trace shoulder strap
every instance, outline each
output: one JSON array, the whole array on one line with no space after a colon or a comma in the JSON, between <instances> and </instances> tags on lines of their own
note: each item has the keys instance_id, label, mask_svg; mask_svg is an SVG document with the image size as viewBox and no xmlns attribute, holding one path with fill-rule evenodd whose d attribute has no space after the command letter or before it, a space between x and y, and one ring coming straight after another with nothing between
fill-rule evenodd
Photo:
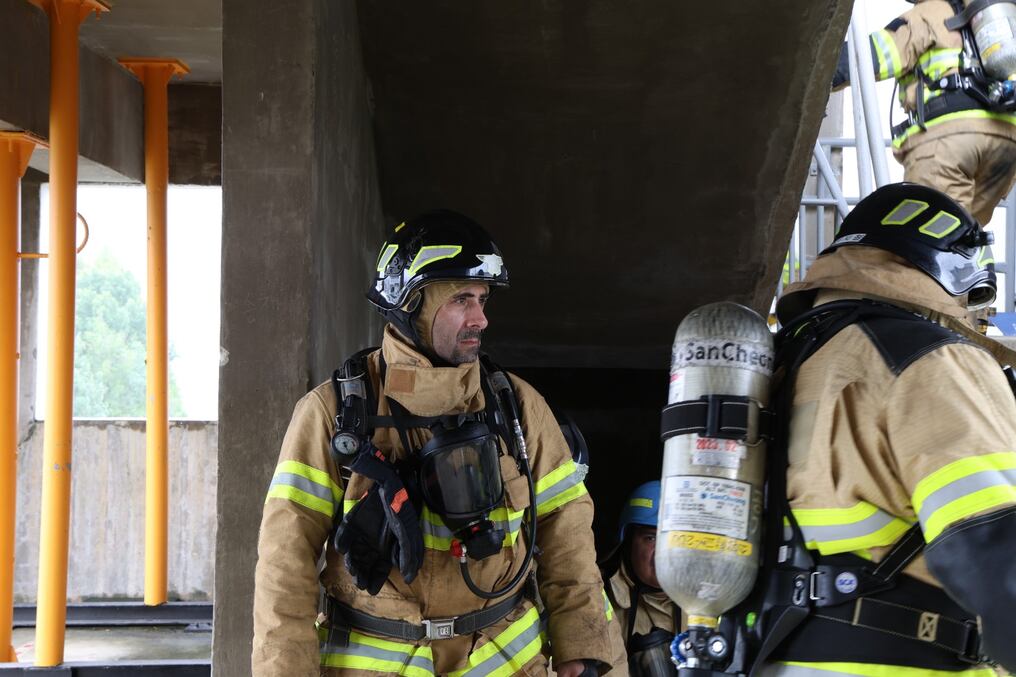
<instances>
[{"instance_id":1,"label":"shoulder strap","mask_svg":"<svg viewBox=\"0 0 1016 677\"><path fill-rule=\"evenodd\" d=\"M877 349L889 368L895 375L899 375L909 366L925 355L942 346L954 343L972 343L963 337L919 315L904 317L893 315L876 315L857 321L858 325L865 333Z\"/></svg>"},{"instance_id":2,"label":"shoulder strap","mask_svg":"<svg viewBox=\"0 0 1016 677\"><path fill-rule=\"evenodd\" d=\"M505 404L501 399L505 395L511 399L509 406L519 413L519 422L524 428L525 423L521 416L521 410L515 388L507 371L499 365L486 353L481 353L479 357L481 368L481 385L483 389L485 400L485 407L489 418L497 432L514 456L518 454L513 433L509 428L508 422L511 417L511 412L502 411Z\"/></svg>"},{"instance_id":3,"label":"shoulder strap","mask_svg":"<svg viewBox=\"0 0 1016 677\"><path fill-rule=\"evenodd\" d=\"M970 22L974 15L991 5L1003 3L1012 4L1016 4L1016 0L975 0L953 16L945 21L945 27L951 31L956 31L966 27ZM954 5L954 11L958 8Z\"/></svg>"},{"instance_id":4,"label":"shoulder strap","mask_svg":"<svg viewBox=\"0 0 1016 677\"><path fill-rule=\"evenodd\" d=\"M765 510L766 533L778 536L766 540L763 563L759 576L763 589L749 601L750 606L763 612L759 627L761 644L750 665L753 674L768 657L818 605L846 602L843 594L832 595L838 573L817 565L790 508L786 483L790 417L797 373L804 362L846 327L862 322L882 328L880 321L913 322L916 318L932 324L920 316L897 307L868 300L850 300L824 304L800 316L778 333L776 367L783 377L775 392L776 442L769 448ZM919 526L915 526L897 543L879 566L873 571L861 568L855 597L891 587L896 576L924 547ZM889 342L892 348L885 351L899 365L919 352L922 344L901 339Z\"/></svg>"}]
</instances>

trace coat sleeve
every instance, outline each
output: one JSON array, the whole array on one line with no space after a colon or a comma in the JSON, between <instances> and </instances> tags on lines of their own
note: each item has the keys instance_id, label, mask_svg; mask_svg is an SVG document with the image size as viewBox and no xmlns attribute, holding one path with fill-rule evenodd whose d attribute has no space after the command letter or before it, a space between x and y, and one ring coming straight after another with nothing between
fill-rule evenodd
<instances>
[{"instance_id":1,"label":"coat sleeve","mask_svg":"<svg viewBox=\"0 0 1016 677\"><path fill-rule=\"evenodd\" d=\"M522 406L526 438L535 487L537 524L537 576L539 591L548 613L548 632L553 658L557 664L578 659L588 659L612 666L617 662L616 651L609 628L609 619L613 615L596 562L596 555L592 530L593 504L583 482L584 472L573 461L562 433L543 398L524 382L514 378Z\"/></svg>"},{"instance_id":2,"label":"coat sleeve","mask_svg":"<svg viewBox=\"0 0 1016 677\"><path fill-rule=\"evenodd\" d=\"M927 542L926 559L932 574L961 606L980 617L987 654L1011 670L1016 668L1016 649L1012 643L1011 614L1016 601L1016 499L1016 401L999 367L985 351L963 344L939 348L904 371L893 386L888 409L889 442L899 473Z\"/></svg>"},{"instance_id":3,"label":"coat sleeve","mask_svg":"<svg viewBox=\"0 0 1016 677\"><path fill-rule=\"evenodd\" d=\"M315 625L319 598L318 561L342 498L341 481L328 452L332 413L318 389L308 394L297 404L282 445L278 463L266 498L259 537L254 596L254 634L251 673L256 677L292 677L319 674L318 640Z\"/></svg>"},{"instance_id":4,"label":"coat sleeve","mask_svg":"<svg viewBox=\"0 0 1016 677\"><path fill-rule=\"evenodd\" d=\"M936 46L936 35L944 29L937 28L936 23L942 23L954 13L945 0L932 0L920 4L893 21L884 28L871 34L870 39L874 67L877 79L899 78L915 69L921 56Z\"/></svg>"}]
</instances>

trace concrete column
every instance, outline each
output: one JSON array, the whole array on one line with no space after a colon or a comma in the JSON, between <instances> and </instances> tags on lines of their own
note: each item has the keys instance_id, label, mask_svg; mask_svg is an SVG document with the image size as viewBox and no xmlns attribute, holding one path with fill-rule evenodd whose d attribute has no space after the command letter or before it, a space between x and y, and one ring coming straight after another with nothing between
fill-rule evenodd
<instances>
[{"instance_id":1,"label":"concrete column","mask_svg":"<svg viewBox=\"0 0 1016 677\"><path fill-rule=\"evenodd\" d=\"M263 8L245 0L223 0L223 108L223 221L221 338L224 363L220 373L218 509L213 650L213 670L217 677L249 675L253 576L262 504L294 403L351 352L377 339L379 325L363 297L376 249L383 236L365 79L361 57L355 4L317 0L298 0L266 16Z\"/></svg>"}]
</instances>

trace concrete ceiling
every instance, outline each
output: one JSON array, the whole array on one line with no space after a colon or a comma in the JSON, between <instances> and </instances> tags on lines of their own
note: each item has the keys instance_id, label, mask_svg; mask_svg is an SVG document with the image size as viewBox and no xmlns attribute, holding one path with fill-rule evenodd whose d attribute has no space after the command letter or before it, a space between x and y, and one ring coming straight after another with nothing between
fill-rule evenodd
<instances>
[{"instance_id":1,"label":"concrete ceiling","mask_svg":"<svg viewBox=\"0 0 1016 677\"><path fill-rule=\"evenodd\" d=\"M189 74L173 82L210 83L222 83L222 13L220 0L105 0L111 10L84 22L80 31L80 42L94 51L114 60L125 56L160 57L180 59L191 69Z\"/></svg>"},{"instance_id":2,"label":"concrete ceiling","mask_svg":"<svg viewBox=\"0 0 1016 677\"><path fill-rule=\"evenodd\" d=\"M449 207L470 215L494 233L512 274L512 289L493 296L490 333L496 356L513 365L665 367L675 326L693 307L722 298L742 302L766 313L777 281L828 94L828 84L850 10L850 0L703 3L666 0L565 2L405 2L401 0L358 0L365 63L372 90L381 196L389 224L432 207Z\"/></svg>"}]
</instances>

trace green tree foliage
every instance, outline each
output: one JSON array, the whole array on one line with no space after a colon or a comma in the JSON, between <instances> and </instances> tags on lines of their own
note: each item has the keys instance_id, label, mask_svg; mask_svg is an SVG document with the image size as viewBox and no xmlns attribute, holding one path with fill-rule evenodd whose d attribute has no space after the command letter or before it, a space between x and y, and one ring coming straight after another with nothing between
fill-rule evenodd
<instances>
[{"instance_id":1,"label":"green tree foliage","mask_svg":"<svg viewBox=\"0 0 1016 677\"><path fill-rule=\"evenodd\" d=\"M82 265L78 267L75 322L74 415L78 417L145 417L146 377L145 371L146 343L145 305L137 279L107 252L103 251L93 263ZM178 389L171 371L169 382L169 414L174 417L185 416Z\"/></svg>"}]
</instances>

